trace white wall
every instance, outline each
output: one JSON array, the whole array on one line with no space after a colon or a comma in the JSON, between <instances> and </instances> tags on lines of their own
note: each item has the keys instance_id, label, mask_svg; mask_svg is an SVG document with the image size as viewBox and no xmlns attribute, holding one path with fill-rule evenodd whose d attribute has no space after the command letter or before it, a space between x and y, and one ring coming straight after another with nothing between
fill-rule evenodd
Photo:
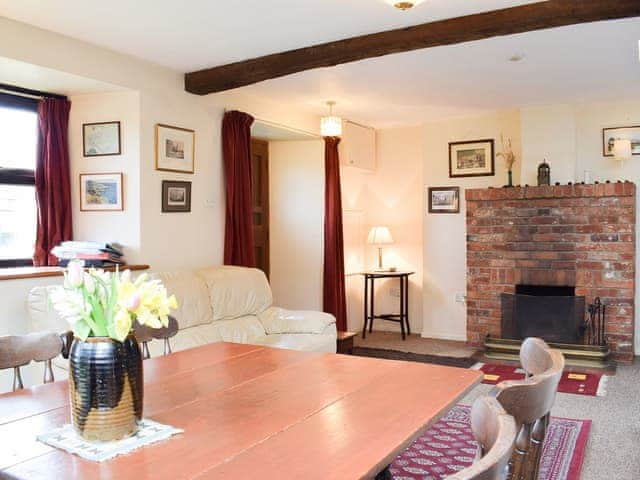
<instances>
[{"instance_id":1,"label":"white wall","mask_svg":"<svg viewBox=\"0 0 640 480\"><path fill-rule=\"evenodd\" d=\"M269 142L270 218L270 281L276 305L291 309L322 310L323 235L324 195L324 144L320 139L309 141L281 141Z\"/></svg>"},{"instance_id":2,"label":"white wall","mask_svg":"<svg viewBox=\"0 0 640 480\"><path fill-rule=\"evenodd\" d=\"M424 282L423 293L424 299L423 336L443 339L466 340L466 308L464 303L456 302L455 294L466 295L466 203L464 199L464 189L472 188L500 187L506 183L507 175L503 159L496 158L496 176L464 178L449 178L448 161L448 142L492 138L496 139L496 152L501 151L500 136L511 139L513 150L518 160L514 168L514 185L519 183L521 163L520 116L518 111L506 111L484 116L445 120L441 122L426 124L424 128L424 156L423 163L425 192L428 187L449 186L461 186L461 211L457 214L426 214L426 192L423 197L424 233Z\"/></svg>"},{"instance_id":3,"label":"white wall","mask_svg":"<svg viewBox=\"0 0 640 480\"><path fill-rule=\"evenodd\" d=\"M73 212L73 226L74 238L78 240L115 241L123 245L128 263L143 263L141 248L140 203L140 97L137 92L123 91L119 92L79 95L69 97L72 104L69 121L69 148L71 168L71 188ZM104 172L123 172L124 211L110 212L80 212L79 174L84 173L101 173ZM121 121L121 156L84 157L82 124L108 121Z\"/></svg>"}]
</instances>

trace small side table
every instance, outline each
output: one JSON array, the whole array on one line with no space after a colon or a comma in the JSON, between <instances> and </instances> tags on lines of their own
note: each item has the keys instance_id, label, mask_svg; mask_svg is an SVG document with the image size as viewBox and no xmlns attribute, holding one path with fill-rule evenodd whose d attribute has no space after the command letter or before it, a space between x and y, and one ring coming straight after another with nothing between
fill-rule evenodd
<instances>
[{"instance_id":1,"label":"small side table","mask_svg":"<svg viewBox=\"0 0 640 480\"><path fill-rule=\"evenodd\" d=\"M356 332L338 331L337 334L337 353L342 354L346 354L350 355L353 353L354 343L354 338L357 334Z\"/></svg>"},{"instance_id":2,"label":"small side table","mask_svg":"<svg viewBox=\"0 0 640 480\"><path fill-rule=\"evenodd\" d=\"M404 271L370 271L361 273L365 278L364 293L364 325L362 333L362 339L366 338L366 331L368 327L371 334L373 330L373 319L381 319L400 323L402 339L406 340L406 334L411 334L408 312L408 277L416 272ZM400 314L375 314L375 279L385 279L387 278L398 278L400 282Z\"/></svg>"}]
</instances>

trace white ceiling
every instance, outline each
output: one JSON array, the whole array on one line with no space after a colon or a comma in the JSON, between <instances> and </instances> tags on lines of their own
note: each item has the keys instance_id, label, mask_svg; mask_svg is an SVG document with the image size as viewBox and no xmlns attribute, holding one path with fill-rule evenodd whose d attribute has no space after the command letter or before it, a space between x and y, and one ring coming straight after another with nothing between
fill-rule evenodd
<instances>
[{"instance_id":1,"label":"white ceiling","mask_svg":"<svg viewBox=\"0 0 640 480\"><path fill-rule=\"evenodd\" d=\"M640 99L640 60L639 56L640 18L618 21L581 25L398 54L334 67L309 71L244 87L249 94L289 104L297 108L318 114L326 113L324 102L329 99L338 101L334 111L339 115L376 127L387 127L416 124L444 117L470 115L501 109L545 104ZM524 55L523 61L513 63L508 60L515 54Z\"/></svg>"},{"instance_id":2,"label":"white ceiling","mask_svg":"<svg viewBox=\"0 0 640 480\"><path fill-rule=\"evenodd\" d=\"M531 0L428 0L409 11L399 11L381 0L240 0L110 0L106 1L66 0L59 2L48 0L0 0L0 15L145 59L185 72L348 37L463 15L528 3L537 3Z\"/></svg>"},{"instance_id":3,"label":"white ceiling","mask_svg":"<svg viewBox=\"0 0 640 480\"><path fill-rule=\"evenodd\" d=\"M315 114L323 114L325 100L338 100L336 113L356 121L378 127L414 124L447 116L475 114L484 111L541 104L623 99L640 96L640 63L638 53L640 18L549 30L394 55L302 73L253 85L244 89L252 95L278 101ZM1 15L164 65L179 71L188 71L351 36L532 2L512 0L428 0L408 12L397 11L381 0L245 0L241 2L216 0L190 0L186 2L163 0L112 0L108 2L65 0L63 4L46 0L0 0ZM524 61L513 63L507 60L516 53L524 55Z\"/></svg>"}]
</instances>

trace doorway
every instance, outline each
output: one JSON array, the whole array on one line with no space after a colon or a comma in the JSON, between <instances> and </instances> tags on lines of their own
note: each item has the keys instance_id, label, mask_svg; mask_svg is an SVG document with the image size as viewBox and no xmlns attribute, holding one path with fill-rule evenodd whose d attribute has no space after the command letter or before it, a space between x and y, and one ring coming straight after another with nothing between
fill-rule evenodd
<instances>
[{"instance_id":1,"label":"doorway","mask_svg":"<svg viewBox=\"0 0 640 480\"><path fill-rule=\"evenodd\" d=\"M255 251L256 267L262 270L269 279L270 273L269 225L269 147L267 141L251 138L251 165L252 187L252 216Z\"/></svg>"}]
</instances>

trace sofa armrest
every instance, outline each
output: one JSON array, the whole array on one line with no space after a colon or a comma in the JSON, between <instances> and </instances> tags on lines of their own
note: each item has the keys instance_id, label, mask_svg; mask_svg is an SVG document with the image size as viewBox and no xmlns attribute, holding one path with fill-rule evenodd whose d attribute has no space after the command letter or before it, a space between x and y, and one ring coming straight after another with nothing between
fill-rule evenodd
<instances>
[{"instance_id":1,"label":"sofa armrest","mask_svg":"<svg viewBox=\"0 0 640 480\"><path fill-rule=\"evenodd\" d=\"M288 310L278 307L271 307L258 315L258 318L263 325L267 334L303 333L320 334L324 333L328 327L335 324L335 318L333 315L317 311L298 311Z\"/></svg>"}]
</instances>

